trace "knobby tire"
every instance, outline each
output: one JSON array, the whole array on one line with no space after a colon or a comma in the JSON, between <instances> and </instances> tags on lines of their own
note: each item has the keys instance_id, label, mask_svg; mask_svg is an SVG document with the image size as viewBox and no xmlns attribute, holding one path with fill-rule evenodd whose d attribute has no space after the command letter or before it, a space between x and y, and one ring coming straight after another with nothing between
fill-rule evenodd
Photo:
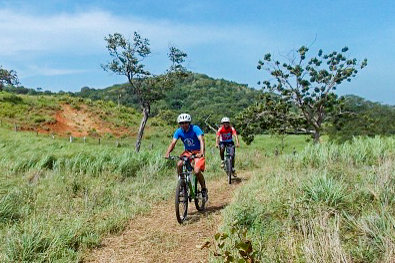
<instances>
[{"instance_id":1,"label":"knobby tire","mask_svg":"<svg viewBox=\"0 0 395 263\"><path fill-rule=\"evenodd\" d=\"M186 181L184 179L180 179L177 184L176 192L175 197L175 208L177 221L181 224L185 221L187 217L188 205L188 194Z\"/></svg>"},{"instance_id":2,"label":"knobby tire","mask_svg":"<svg viewBox=\"0 0 395 263\"><path fill-rule=\"evenodd\" d=\"M203 198L200 184L199 184L197 179L196 178L194 187L195 191L195 198L194 200L196 209L199 211L203 211L205 207L205 200Z\"/></svg>"},{"instance_id":3,"label":"knobby tire","mask_svg":"<svg viewBox=\"0 0 395 263\"><path fill-rule=\"evenodd\" d=\"M230 157L228 158L227 159L227 168L228 180L229 184L231 184L232 172L233 174L232 170L233 172L232 165L232 158Z\"/></svg>"}]
</instances>

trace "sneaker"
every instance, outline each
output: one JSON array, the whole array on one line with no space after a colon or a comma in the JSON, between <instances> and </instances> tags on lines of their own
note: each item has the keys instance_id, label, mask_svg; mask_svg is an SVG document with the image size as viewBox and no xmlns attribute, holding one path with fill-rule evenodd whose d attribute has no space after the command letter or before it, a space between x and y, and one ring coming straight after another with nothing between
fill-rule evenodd
<instances>
[{"instance_id":1,"label":"sneaker","mask_svg":"<svg viewBox=\"0 0 395 263\"><path fill-rule=\"evenodd\" d=\"M225 164L223 160L222 159L220 166L222 168L224 168Z\"/></svg>"},{"instance_id":2,"label":"sneaker","mask_svg":"<svg viewBox=\"0 0 395 263\"><path fill-rule=\"evenodd\" d=\"M202 195L204 202L207 202L208 198L208 192L207 188L202 188Z\"/></svg>"},{"instance_id":3,"label":"sneaker","mask_svg":"<svg viewBox=\"0 0 395 263\"><path fill-rule=\"evenodd\" d=\"M233 177L237 177L236 171L233 167L232 172Z\"/></svg>"}]
</instances>

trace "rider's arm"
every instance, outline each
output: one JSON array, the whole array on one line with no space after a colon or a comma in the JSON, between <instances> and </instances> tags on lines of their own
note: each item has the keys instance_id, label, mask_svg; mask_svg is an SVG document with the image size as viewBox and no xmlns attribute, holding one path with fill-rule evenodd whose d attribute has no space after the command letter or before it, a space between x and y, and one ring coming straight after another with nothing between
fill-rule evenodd
<instances>
[{"instance_id":1,"label":"rider's arm","mask_svg":"<svg viewBox=\"0 0 395 263\"><path fill-rule=\"evenodd\" d=\"M220 137L220 133L222 126L221 129L220 127L216 133L216 147L219 147Z\"/></svg>"},{"instance_id":2,"label":"rider's arm","mask_svg":"<svg viewBox=\"0 0 395 263\"><path fill-rule=\"evenodd\" d=\"M236 146L239 147L240 143L239 145L239 141L237 133L235 129L234 128L233 126L232 129L232 134L235 138L236 142Z\"/></svg>"},{"instance_id":3,"label":"rider's arm","mask_svg":"<svg viewBox=\"0 0 395 263\"><path fill-rule=\"evenodd\" d=\"M205 150L204 136L203 135L199 135L198 138L200 142L200 153L201 157L204 156Z\"/></svg>"},{"instance_id":4,"label":"rider's arm","mask_svg":"<svg viewBox=\"0 0 395 263\"><path fill-rule=\"evenodd\" d=\"M236 144L236 146L239 147L240 145L237 133L235 136Z\"/></svg>"},{"instance_id":5,"label":"rider's arm","mask_svg":"<svg viewBox=\"0 0 395 263\"><path fill-rule=\"evenodd\" d=\"M169 146L166 152L165 157L168 158L169 158L170 154L174 148L177 142L177 139L173 138L172 141Z\"/></svg>"}]
</instances>

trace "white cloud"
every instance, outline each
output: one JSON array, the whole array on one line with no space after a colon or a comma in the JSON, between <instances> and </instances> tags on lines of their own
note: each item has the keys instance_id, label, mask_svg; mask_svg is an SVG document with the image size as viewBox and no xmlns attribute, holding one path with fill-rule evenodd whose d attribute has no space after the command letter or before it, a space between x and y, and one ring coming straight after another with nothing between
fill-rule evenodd
<instances>
[{"instance_id":1,"label":"white cloud","mask_svg":"<svg viewBox=\"0 0 395 263\"><path fill-rule=\"evenodd\" d=\"M25 75L24 77L28 77L38 75L45 76L56 76L63 75L80 74L89 72L89 70L84 70L86 69L81 70L75 69L61 69L57 68L39 67L34 66L30 68L29 67L30 76L29 75Z\"/></svg>"},{"instance_id":2,"label":"white cloud","mask_svg":"<svg viewBox=\"0 0 395 263\"><path fill-rule=\"evenodd\" d=\"M0 65L16 70L21 80L26 80L25 85L29 85L28 79L35 78L38 82L46 77L92 72L100 72L100 63L104 63L109 57L105 45L104 37L117 32L121 33L126 37L132 37L135 30L151 42L151 50L156 59L148 61L155 63L149 67L161 73L167 66L162 64L167 60L166 55L170 42L188 53L189 60L187 62L193 69L202 70L202 67L209 67L203 70L209 71L214 67L213 61L229 57L227 64L232 60L239 62L248 58L248 53L257 53L257 47L262 47L269 41L265 39L272 39L261 31L257 35L258 29L240 25L236 26L220 26L205 24L184 24L168 20L150 19L134 16L117 16L109 12L98 10L92 10L87 12L55 14L51 15L34 15L24 12L19 12L9 9L0 9L0 31L2 35L0 43ZM94 80L85 79L83 85L99 81L97 76ZM73 86L81 86L80 83Z\"/></svg>"},{"instance_id":3,"label":"white cloud","mask_svg":"<svg viewBox=\"0 0 395 263\"><path fill-rule=\"evenodd\" d=\"M229 41L237 35L245 35L245 28L223 28L212 26L179 25L166 20L158 21L149 21L136 17L117 17L109 13L101 11L94 11L83 13L65 14L61 14L50 16L34 16L9 10L0 10L0 32L2 32L2 39L0 42L0 56L19 56L24 57L39 52L60 53L65 52L82 53L86 52L90 53L105 52L105 46L104 37L111 33L118 32L131 37L134 31L138 32L144 37L150 39L151 45L156 49L166 49L169 42L184 46L201 44L219 41Z\"/></svg>"}]
</instances>

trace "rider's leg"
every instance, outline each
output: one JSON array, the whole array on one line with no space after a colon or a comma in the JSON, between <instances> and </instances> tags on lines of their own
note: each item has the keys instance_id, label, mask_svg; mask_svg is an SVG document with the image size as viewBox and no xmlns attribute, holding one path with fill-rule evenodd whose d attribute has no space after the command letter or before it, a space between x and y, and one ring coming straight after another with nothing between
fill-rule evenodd
<instances>
[{"instance_id":1,"label":"rider's leg","mask_svg":"<svg viewBox=\"0 0 395 263\"><path fill-rule=\"evenodd\" d=\"M221 161L224 161L224 157L225 145L224 143L220 143L220 155Z\"/></svg>"},{"instance_id":2,"label":"rider's leg","mask_svg":"<svg viewBox=\"0 0 395 263\"><path fill-rule=\"evenodd\" d=\"M202 172L200 168L199 167L195 167L194 170L196 176L202 188L206 188L205 180Z\"/></svg>"},{"instance_id":3,"label":"rider's leg","mask_svg":"<svg viewBox=\"0 0 395 263\"><path fill-rule=\"evenodd\" d=\"M232 162L232 166L234 169L235 165L235 151L236 149L233 141L232 140L231 144L233 155Z\"/></svg>"},{"instance_id":4,"label":"rider's leg","mask_svg":"<svg viewBox=\"0 0 395 263\"><path fill-rule=\"evenodd\" d=\"M195 166L194 171L195 173L200 185L201 185L202 191L202 196L205 201L206 203L208 199L208 191L206 187L205 180L202 172L200 168L196 167Z\"/></svg>"},{"instance_id":5,"label":"rider's leg","mask_svg":"<svg viewBox=\"0 0 395 263\"><path fill-rule=\"evenodd\" d=\"M220 152L221 164L221 168L225 167L224 166L224 159L225 145L224 143L220 143Z\"/></svg>"}]
</instances>

